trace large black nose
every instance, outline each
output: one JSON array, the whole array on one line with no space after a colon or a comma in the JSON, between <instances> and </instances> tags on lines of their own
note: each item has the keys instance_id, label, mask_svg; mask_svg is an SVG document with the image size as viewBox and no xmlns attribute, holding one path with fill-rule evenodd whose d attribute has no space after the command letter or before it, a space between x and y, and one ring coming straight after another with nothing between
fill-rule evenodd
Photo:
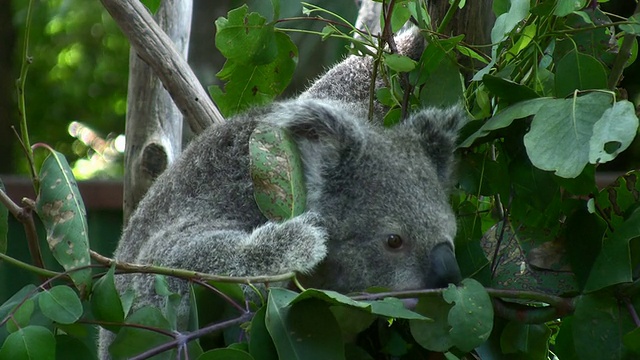
<instances>
[{"instance_id":1,"label":"large black nose","mask_svg":"<svg viewBox=\"0 0 640 360\"><path fill-rule=\"evenodd\" d=\"M432 250L429 256L430 259L429 264L430 267L427 276L426 282L428 288L439 288L446 287L449 283L458 284L461 280L461 276L459 267L454 254L453 247L448 243L442 243L435 246Z\"/></svg>"}]
</instances>

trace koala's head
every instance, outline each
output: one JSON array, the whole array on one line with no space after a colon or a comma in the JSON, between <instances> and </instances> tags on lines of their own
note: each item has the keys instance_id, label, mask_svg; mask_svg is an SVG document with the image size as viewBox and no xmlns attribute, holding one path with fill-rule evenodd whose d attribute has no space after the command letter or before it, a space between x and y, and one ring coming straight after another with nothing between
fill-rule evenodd
<instances>
[{"instance_id":1,"label":"koala's head","mask_svg":"<svg viewBox=\"0 0 640 360\"><path fill-rule=\"evenodd\" d=\"M456 232L456 221L448 200L448 194L456 135L465 118L461 109L437 110L433 109L420 111L403 123L387 129L372 125L364 119L354 118L337 103L318 101L297 101L282 104L277 112L281 122L293 135L300 149L304 165L308 191L308 209L320 214L329 235L328 256L314 272L303 279L303 283L310 286L346 292L363 290L371 286L380 286L396 290L440 287L460 280L459 269L455 259L453 242Z\"/></svg>"}]
</instances>

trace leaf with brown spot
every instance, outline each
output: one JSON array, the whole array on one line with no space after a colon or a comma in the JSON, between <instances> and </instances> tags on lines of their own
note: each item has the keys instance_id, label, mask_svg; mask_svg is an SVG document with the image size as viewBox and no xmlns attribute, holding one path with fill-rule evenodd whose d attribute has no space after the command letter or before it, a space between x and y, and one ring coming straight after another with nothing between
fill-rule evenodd
<instances>
[{"instance_id":1,"label":"leaf with brown spot","mask_svg":"<svg viewBox=\"0 0 640 360\"><path fill-rule=\"evenodd\" d=\"M39 175L41 182L40 190L36 200L36 210L45 227L48 245L57 261L64 267L75 284L81 291L90 286L91 282L91 269L87 268L76 271L69 271L76 268L90 265L88 230L86 218L86 211L75 179L68 163L62 154L48 148L51 153L42 164Z\"/></svg>"},{"instance_id":2,"label":"leaf with brown spot","mask_svg":"<svg viewBox=\"0 0 640 360\"><path fill-rule=\"evenodd\" d=\"M304 182L301 158L296 145L290 135L283 129L274 126L262 125L254 130L249 140L250 158L250 170L254 188L254 196L257 204L262 213L270 220L286 220L301 214L306 206L306 191Z\"/></svg>"}]
</instances>

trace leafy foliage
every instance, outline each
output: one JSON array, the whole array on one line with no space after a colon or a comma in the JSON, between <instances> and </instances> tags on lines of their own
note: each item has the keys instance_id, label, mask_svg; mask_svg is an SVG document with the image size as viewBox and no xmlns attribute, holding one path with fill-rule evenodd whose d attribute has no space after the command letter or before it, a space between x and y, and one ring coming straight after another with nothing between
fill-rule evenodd
<instances>
[{"instance_id":1,"label":"leafy foliage","mask_svg":"<svg viewBox=\"0 0 640 360\"><path fill-rule=\"evenodd\" d=\"M204 359L331 359L426 358L439 351L448 359L461 359L473 352L482 358L634 359L640 356L640 335L637 311L640 301L638 279L640 225L640 171L630 171L599 191L594 180L598 165L614 159L630 145L638 130L637 112L618 85L623 69L637 58L638 14L621 21L585 0L530 1L526 0L494 0L497 19L491 33L492 50L487 54L465 42L463 34L445 36L434 30L421 1L396 1L387 20L396 31L412 16L423 29L428 43L418 62L395 53L373 40L354 40L353 52L373 56L386 86L371 95L388 108L384 125L393 127L407 111L427 105L445 106L462 102L474 119L463 130L459 146L461 177L451 200L460 221L455 250L465 280L448 288L397 293L377 293L379 289L355 296L310 288L299 293L271 286L267 295L245 295L239 285L206 283L189 271L118 264L118 271L160 272L192 280L189 324L177 324L176 315L182 301L162 275L157 277L155 293L167 300L164 308L143 307L131 310L131 293L118 294L115 287L116 267L112 265L92 284L84 208L64 158L56 152L41 166L37 212L46 227L49 243L65 273L44 273L51 278L38 286L28 285L0 306L0 358L43 359L64 358L71 354L92 354L81 340L95 322L118 335L109 350L115 359L140 355L171 359L177 356ZM276 26L280 3L275 0L272 22L242 6L216 22L218 47L229 60L219 75L228 82L224 90L212 89L212 96L227 115L271 101L289 82L298 52L283 30ZM304 204L296 152L284 135L265 128L252 139L254 162L266 163L265 158L286 164L280 167L264 166L256 170L280 181L279 208L271 218L295 216ZM333 16L319 37L351 38L353 29L339 16L307 4L304 12ZM50 284L67 275L81 291L64 284ZM269 183L256 196L274 195ZM0 216L0 237L7 218ZM479 69L466 68L466 63L481 64ZM43 275L43 270L19 264ZM0 250L0 259L12 260ZM275 211L266 200L268 213Z\"/></svg>"}]
</instances>

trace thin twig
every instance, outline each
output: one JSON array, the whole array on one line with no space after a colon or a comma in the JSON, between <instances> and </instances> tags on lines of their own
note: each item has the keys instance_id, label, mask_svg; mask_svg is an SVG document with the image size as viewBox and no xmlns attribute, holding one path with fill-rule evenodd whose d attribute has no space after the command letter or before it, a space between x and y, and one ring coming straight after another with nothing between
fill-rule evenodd
<instances>
[{"instance_id":1,"label":"thin twig","mask_svg":"<svg viewBox=\"0 0 640 360\"><path fill-rule=\"evenodd\" d=\"M254 314L250 312L246 312L237 318L218 323L216 323L186 334L180 334L174 335L175 339L174 340L153 348L138 355L129 359L131 360L138 360L147 359L170 349L183 346L190 341L201 337L205 335L231 326L245 322L251 319Z\"/></svg>"},{"instance_id":2,"label":"thin twig","mask_svg":"<svg viewBox=\"0 0 640 360\"><path fill-rule=\"evenodd\" d=\"M0 190L0 203L7 208L12 215L23 225L31 257L36 268L45 269L45 266L42 257L39 245L39 241L33 217L33 207L21 207L14 203L4 191ZM44 273L36 272L44 282L49 276ZM29 199L24 199L26 203Z\"/></svg>"},{"instance_id":3,"label":"thin twig","mask_svg":"<svg viewBox=\"0 0 640 360\"><path fill-rule=\"evenodd\" d=\"M631 55L631 49L635 41L636 34L625 34L617 56L616 57L611 71L608 80L608 87L610 90L614 90L621 79L625 66ZM634 15L640 13L640 3L639 1L634 12Z\"/></svg>"},{"instance_id":4,"label":"thin twig","mask_svg":"<svg viewBox=\"0 0 640 360\"><path fill-rule=\"evenodd\" d=\"M232 283L247 284L256 283L279 282L289 280L295 276L294 272L270 276L253 276L241 277L223 276L204 273L182 269L173 268L150 265L146 265L121 262L106 257L94 251L90 250L91 257L98 262L106 267L110 267L115 264L116 269L124 271L128 273L150 273L176 277L188 280L196 279L203 280L209 280L228 283Z\"/></svg>"}]
</instances>

